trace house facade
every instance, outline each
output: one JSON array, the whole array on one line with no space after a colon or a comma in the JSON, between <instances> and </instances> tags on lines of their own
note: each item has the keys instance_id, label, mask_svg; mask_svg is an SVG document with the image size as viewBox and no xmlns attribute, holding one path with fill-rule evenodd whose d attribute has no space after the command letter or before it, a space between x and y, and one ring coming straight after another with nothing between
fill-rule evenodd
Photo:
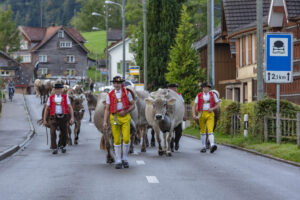
<instances>
[{"instance_id":1,"label":"house facade","mask_svg":"<svg viewBox=\"0 0 300 200\"><path fill-rule=\"evenodd\" d=\"M242 102L249 102L256 100L257 92L257 83L256 79L257 75L256 54L256 21L253 22L245 26L241 27L230 35L229 34L228 39L235 38L236 58L236 78L235 83L226 83L226 94L229 99L234 99L234 96L240 96L239 101ZM294 42L294 60L293 62L294 66L293 83L287 84L281 84L281 99L286 99L295 103L300 104L300 27L300 1L292 0L272 0L270 3L270 7L268 15L264 19L264 37L266 32L285 32L293 34ZM276 84L268 84L264 83L264 94L274 98L276 97Z\"/></svg>"},{"instance_id":2,"label":"house facade","mask_svg":"<svg viewBox=\"0 0 300 200\"><path fill-rule=\"evenodd\" d=\"M9 79L11 78L15 80L17 78L18 70L20 70L20 63L14 59L4 52L0 50L0 77L3 79Z\"/></svg>"},{"instance_id":3,"label":"house facade","mask_svg":"<svg viewBox=\"0 0 300 200\"><path fill-rule=\"evenodd\" d=\"M21 34L21 41L20 50L13 53L13 58L21 58L22 67L22 71L26 74L32 77L35 75L35 78L54 78L52 79L60 78L79 79L87 77L88 60L87 55L88 51L84 46L85 40L77 30L70 28L66 28L62 26L53 26L45 28L41 28L20 26L19 30ZM35 67L38 69L36 75L34 72Z\"/></svg>"},{"instance_id":4,"label":"house facade","mask_svg":"<svg viewBox=\"0 0 300 200\"><path fill-rule=\"evenodd\" d=\"M122 40L118 42L113 44L109 47L108 48L109 56L110 70L109 74L110 72L111 77L117 76L117 75L122 77L122 73L123 53L123 44ZM125 40L125 61L126 59L125 68L125 78L126 80L129 76L129 70L130 66L134 66L135 64L135 60L134 55L130 48L130 45L133 39L127 38Z\"/></svg>"}]
</instances>

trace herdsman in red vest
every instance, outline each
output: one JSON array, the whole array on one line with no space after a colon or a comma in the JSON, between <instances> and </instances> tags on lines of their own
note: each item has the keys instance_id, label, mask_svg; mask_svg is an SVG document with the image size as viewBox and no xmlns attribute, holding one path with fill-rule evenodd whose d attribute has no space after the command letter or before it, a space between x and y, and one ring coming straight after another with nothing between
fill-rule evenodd
<instances>
[{"instance_id":1,"label":"herdsman in red vest","mask_svg":"<svg viewBox=\"0 0 300 200\"><path fill-rule=\"evenodd\" d=\"M181 123L176 127L174 128L175 134L175 138L176 139L172 138L171 143L171 151L174 152L174 146L175 146L175 150L178 151L179 147L179 142L182 135L182 123ZM171 83L167 85L168 89L170 89L176 92L180 97L182 102L184 103L184 100L182 96L177 90L177 88L180 86L176 83ZM186 121L186 113L184 109L184 116L183 120ZM175 142L175 145L174 144Z\"/></svg>"},{"instance_id":2,"label":"herdsman in red vest","mask_svg":"<svg viewBox=\"0 0 300 200\"><path fill-rule=\"evenodd\" d=\"M45 109L43 119L43 123L46 127L47 123L47 117L50 110L50 120L49 120L51 139L51 147L53 155L58 153L58 148L61 149L62 153L65 153L66 151L65 147L67 142L67 131L69 123L72 124L74 123L74 116L72 107L69 99L66 94L62 94L62 90L63 86L62 84L55 84L54 88L55 94L51 95L48 99ZM56 131L59 126L60 133L58 145L57 146L56 137ZM69 122L68 121L69 119L71 115L71 118Z\"/></svg>"},{"instance_id":3,"label":"herdsman in red vest","mask_svg":"<svg viewBox=\"0 0 300 200\"><path fill-rule=\"evenodd\" d=\"M130 126L131 118L130 113L135 107L132 95L128 90L123 87L123 79L119 76L115 76L111 82L113 82L114 89L107 95L106 104L107 105L105 110L103 126L105 130L108 128L107 121L109 116L110 121L114 140L114 145L116 157L116 162L115 169L121 169L122 167L127 168L130 166L127 160L127 156L129 151L130 145ZM121 133L122 131L123 147L123 157L121 158L122 147L121 146Z\"/></svg>"},{"instance_id":4,"label":"herdsman in red vest","mask_svg":"<svg viewBox=\"0 0 300 200\"><path fill-rule=\"evenodd\" d=\"M210 91L211 86L207 83L203 83L201 86L202 88L202 92L201 92L197 95L195 99L195 103L192 110L194 120L199 121L200 131L201 136L202 146L201 152L204 153L206 152L206 129L207 129L209 140L211 145L210 152L212 153L217 150L217 146L214 143L214 137L213 133L214 125L214 110L218 108L219 106L219 101L218 97L214 93ZM196 113L200 113L200 118L196 117Z\"/></svg>"}]
</instances>

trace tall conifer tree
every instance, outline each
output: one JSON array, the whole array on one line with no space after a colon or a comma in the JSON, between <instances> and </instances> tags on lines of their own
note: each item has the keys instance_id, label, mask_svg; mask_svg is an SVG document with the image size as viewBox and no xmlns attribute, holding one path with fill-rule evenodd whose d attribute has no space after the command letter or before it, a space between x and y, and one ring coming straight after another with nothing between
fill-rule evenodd
<instances>
[{"instance_id":1,"label":"tall conifer tree","mask_svg":"<svg viewBox=\"0 0 300 200\"><path fill-rule=\"evenodd\" d=\"M175 40L175 43L172 47L170 53L170 60L168 64L166 76L166 80L173 83L174 82L180 85L178 89L182 94L187 103L189 103L196 96L199 91L198 83L204 79L204 72L199 68L198 63L198 58L196 50L192 49L191 46L193 42L193 26L190 22L190 17L187 12L187 8L184 4L182 8L181 15L180 24L178 28L177 33Z\"/></svg>"}]
</instances>

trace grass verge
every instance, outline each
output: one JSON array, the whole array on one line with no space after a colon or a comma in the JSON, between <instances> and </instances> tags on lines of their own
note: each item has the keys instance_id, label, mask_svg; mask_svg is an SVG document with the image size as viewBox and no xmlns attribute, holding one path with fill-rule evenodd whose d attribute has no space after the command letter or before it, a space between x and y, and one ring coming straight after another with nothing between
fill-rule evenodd
<instances>
[{"instance_id":1,"label":"grass verge","mask_svg":"<svg viewBox=\"0 0 300 200\"><path fill-rule=\"evenodd\" d=\"M252 136L246 137L239 135L234 136L221 133L215 133L215 141L218 143L228 144L237 146L242 147L247 149L251 149L261 153L266 154L283 159L300 163L300 151L297 146L296 144L290 143L283 143L280 145L277 144L272 142L262 142L258 139ZM183 129L183 134L193 136L199 139L200 137L200 130L193 127L189 127L184 130Z\"/></svg>"}]
</instances>

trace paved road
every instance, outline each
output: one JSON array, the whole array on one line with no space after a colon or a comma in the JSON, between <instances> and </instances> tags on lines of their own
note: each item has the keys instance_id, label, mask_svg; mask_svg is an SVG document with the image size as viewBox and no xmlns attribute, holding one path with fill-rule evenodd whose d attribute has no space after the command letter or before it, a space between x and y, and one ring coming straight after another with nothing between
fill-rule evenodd
<instances>
[{"instance_id":1,"label":"paved road","mask_svg":"<svg viewBox=\"0 0 300 200\"><path fill-rule=\"evenodd\" d=\"M116 170L113 165L105 164L105 152L99 150L100 135L96 130L93 124L88 123L86 114L84 121L79 145L68 147L66 154L52 155L46 143L44 128L38 127L35 123L37 134L25 150L5 160L0 163L0 200L17 200L21 199L40 200L71 200L128 199L132 200L149 199L153 200L168 199L185 199L189 200L210 199L247 199L251 200L256 199L270 200L283 199L300 199L299 187L300 183L300 168L229 148L221 146L215 154L200 154L200 141L185 136L182 140L180 152L174 153L172 157L158 157L156 148L148 148L147 152L129 156L129 161L131 165L129 169ZM32 116L34 121L40 118L41 107L38 99L32 96L27 96ZM148 183L152 181L158 183Z\"/></svg>"},{"instance_id":2,"label":"paved road","mask_svg":"<svg viewBox=\"0 0 300 200\"><path fill-rule=\"evenodd\" d=\"M26 137L30 130L30 126L29 125L27 116L25 111L23 95L19 94L15 94L11 103L9 100L4 104L3 105L2 116L0 119L0 153L10 148L23 142L26 138Z\"/></svg>"}]
</instances>

